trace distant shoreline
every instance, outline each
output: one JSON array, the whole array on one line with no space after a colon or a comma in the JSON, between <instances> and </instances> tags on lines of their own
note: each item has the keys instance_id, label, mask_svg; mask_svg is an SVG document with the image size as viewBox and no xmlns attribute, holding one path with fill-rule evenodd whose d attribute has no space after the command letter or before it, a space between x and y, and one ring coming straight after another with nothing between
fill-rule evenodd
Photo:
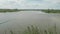
<instances>
[{"instance_id":1,"label":"distant shoreline","mask_svg":"<svg viewBox=\"0 0 60 34\"><path fill-rule=\"evenodd\" d=\"M42 10L43 12L48 13L60 13L60 10L48 9L46 10Z\"/></svg>"},{"instance_id":2,"label":"distant shoreline","mask_svg":"<svg viewBox=\"0 0 60 34\"><path fill-rule=\"evenodd\" d=\"M24 11L41 11L47 13L60 13L60 10L58 9L0 9L0 12L13 12Z\"/></svg>"}]
</instances>

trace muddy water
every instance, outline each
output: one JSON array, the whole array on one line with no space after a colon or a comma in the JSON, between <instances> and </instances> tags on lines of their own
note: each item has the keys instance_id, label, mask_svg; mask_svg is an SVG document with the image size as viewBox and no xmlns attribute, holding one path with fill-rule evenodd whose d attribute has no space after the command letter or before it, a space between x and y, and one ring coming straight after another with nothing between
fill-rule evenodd
<instances>
[{"instance_id":1,"label":"muddy water","mask_svg":"<svg viewBox=\"0 0 60 34\"><path fill-rule=\"evenodd\" d=\"M53 26L56 22L57 27L58 26L60 25L60 14L50 14L39 11L19 11L21 12L16 12L4 13L0 13L0 33L3 34L2 32L6 31L7 29L8 31L12 29L13 30L19 31L18 30L22 31L22 29L23 29L27 26L31 25L35 25L39 26L43 28L50 26Z\"/></svg>"}]
</instances>

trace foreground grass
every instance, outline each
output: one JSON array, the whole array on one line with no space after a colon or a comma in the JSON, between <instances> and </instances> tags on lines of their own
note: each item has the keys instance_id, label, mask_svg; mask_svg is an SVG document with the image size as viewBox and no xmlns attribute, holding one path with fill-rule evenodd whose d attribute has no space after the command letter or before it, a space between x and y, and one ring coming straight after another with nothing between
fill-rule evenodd
<instances>
[{"instance_id":1,"label":"foreground grass","mask_svg":"<svg viewBox=\"0 0 60 34\"><path fill-rule=\"evenodd\" d=\"M27 27L22 33L18 32L20 34L60 34L57 30L56 23L53 27L49 27L46 29L42 29L41 27L33 26L35 25L27 26ZM15 33L11 30L10 29L10 34L17 34ZM6 33L5 32L5 34L6 34Z\"/></svg>"},{"instance_id":2,"label":"foreground grass","mask_svg":"<svg viewBox=\"0 0 60 34\"><path fill-rule=\"evenodd\" d=\"M32 26L29 27L28 25L27 30L24 31L24 34L57 34L56 28L56 24L53 28L44 29L44 30L36 26L34 28L33 24Z\"/></svg>"}]
</instances>

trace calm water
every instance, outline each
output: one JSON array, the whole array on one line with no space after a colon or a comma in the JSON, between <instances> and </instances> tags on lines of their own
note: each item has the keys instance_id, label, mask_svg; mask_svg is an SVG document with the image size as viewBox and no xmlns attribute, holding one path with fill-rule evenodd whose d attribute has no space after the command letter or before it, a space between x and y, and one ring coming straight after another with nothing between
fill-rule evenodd
<instances>
[{"instance_id":1,"label":"calm water","mask_svg":"<svg viewBox=\"0 0 60 34\"><path fill-rule=\"evenodd\" d=\"M55 24L56 23L58 27L60 24L60 14L50 14L39 11L19 11L21 12L17 12L5 13L0 13L0 33L1 33L8 29L13 29L14 31L14 28L17 32L18 30L23 31L20 29L24 29L26 26L33 25L42 26L43 28L49 26L47 25L51 26Z\"/></svg>"}]
</instances>

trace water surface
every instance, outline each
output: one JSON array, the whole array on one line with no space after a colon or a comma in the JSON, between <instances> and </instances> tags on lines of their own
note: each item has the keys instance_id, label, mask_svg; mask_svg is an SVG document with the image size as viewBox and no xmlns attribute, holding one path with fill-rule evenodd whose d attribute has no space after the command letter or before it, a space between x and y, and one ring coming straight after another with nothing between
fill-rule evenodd
<instances>
[{"instance_id":1,"label":"water surface","mask_svg":"<svg viewBox=\"0 0 60 34\"><path fill-rule=\"evenodd\" d=\"M43 28L54 25L56 23L58 27L60 24L60 14L50 14L39 11L21 11L19 12L13 12L7 13L9 12L5 13L0 13L0 32L4 32L2 31L9 29L13 29L14 31L14 28L17 32L18 30L22 31L22 28L23 30L26 26L33 25L42 26Z\"/></svg>"}]
</instances>

